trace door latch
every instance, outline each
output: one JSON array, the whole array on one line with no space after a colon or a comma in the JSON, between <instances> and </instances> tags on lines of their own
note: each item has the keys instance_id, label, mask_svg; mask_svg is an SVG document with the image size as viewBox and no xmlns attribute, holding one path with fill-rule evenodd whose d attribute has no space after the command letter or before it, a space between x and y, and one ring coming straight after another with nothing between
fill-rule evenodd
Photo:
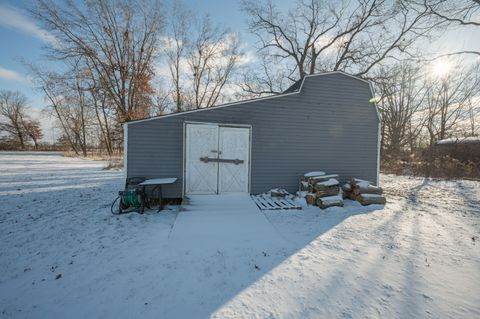
<instances>
[{"instance_id":1,"label":"door latch","mask_svg":"<svg viewBox=\"0 0 480 319\"><path fill-rule=\"evenodd\" d=\"M213 162L224 163L232 163L236 165L238 165L244 163L244 160L236 159L226 159L214 158L210 158L206 156L207 157L200 157L200 161L204 162L205 163Z\"/></svg>"}]
</instances>

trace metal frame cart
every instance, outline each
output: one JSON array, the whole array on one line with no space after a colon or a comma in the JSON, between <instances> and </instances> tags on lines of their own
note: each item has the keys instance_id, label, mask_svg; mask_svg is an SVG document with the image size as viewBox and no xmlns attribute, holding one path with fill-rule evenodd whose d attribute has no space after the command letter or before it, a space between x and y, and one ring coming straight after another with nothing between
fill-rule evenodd
<instances>
[{"instance_id":1,"label":"metal frame cart","mask_svg":"<svg viewBox=\"0 0 480 319\"><path fill-rule=\"evenodd\" d=\"M121 214L135 211L142 214L146 208L150 208L152 203L158 203L159 207L158 212L163 209L162 201L163 197L162 190L162 186L168 184L174 184L178 179L174 177L168 178L145 179L144 177L131 177L126 180L125 190L119 191L119 195L112 204L111 211L114 214ZM120 199L118 211L116 213L113 208L117 200ZM147 186L153 186L153 189L149 192L152 194L148 195L146 191ZM152 195L156 189L158 196L152 196Z\"/></svg>"}]
</instances>

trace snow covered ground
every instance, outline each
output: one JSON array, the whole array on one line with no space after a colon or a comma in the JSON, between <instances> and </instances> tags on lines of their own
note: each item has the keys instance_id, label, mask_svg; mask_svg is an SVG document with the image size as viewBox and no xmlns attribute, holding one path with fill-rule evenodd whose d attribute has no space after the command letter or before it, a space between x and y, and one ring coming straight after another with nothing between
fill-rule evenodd
<instances>
[{"instance_id":1,"label":"snow covered ground","mask_svg":"<svg viewBox=\"0 0 480 319\"><path fill-rule=\"evenodd\" d=\"M248 205L242 206L234 200L225 200L225 207L215 208L197 201L179 211L173 207L159 213L133 214L114 216L110 214L110 204L122 186L122 172L102 170L104 163L63 157L55 154L21 153L0 153L0 318L240 318L413 318L480 318L480 183L471 181L441 181L387 175L381 177L388 201L387 207L377 206L364 207L348 200L345 207L322 210L313 206L302 210L256 212ZM262 224L256 228L249 228L248 218Z\"/></svg>"}]
</instances>

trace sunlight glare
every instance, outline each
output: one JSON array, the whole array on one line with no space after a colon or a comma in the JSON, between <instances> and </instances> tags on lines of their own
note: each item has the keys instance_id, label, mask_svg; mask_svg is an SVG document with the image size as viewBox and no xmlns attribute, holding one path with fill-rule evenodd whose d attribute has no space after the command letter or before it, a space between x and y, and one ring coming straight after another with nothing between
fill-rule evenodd
<instances>
[{"instance_id":1,"label":"sunlight glare","mask_svg":"<svg viewBox=\"0 0 480 319\"><path fill-rule=\"evenodd\" d=\"M432 74L437 77L439 77L441 78L446 76L451 70L451 65L448 61L444 60L437 60L432 66Z\"/></svg>"}]
</instances>

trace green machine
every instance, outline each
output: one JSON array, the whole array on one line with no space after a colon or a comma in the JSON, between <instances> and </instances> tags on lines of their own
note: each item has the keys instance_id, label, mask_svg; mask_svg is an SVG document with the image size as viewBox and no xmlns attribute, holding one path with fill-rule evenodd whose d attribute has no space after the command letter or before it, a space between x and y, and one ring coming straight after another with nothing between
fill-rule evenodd
<instances>
[{"instance_id":1,"label":"green machine","mask_svg":"<svg viewBox=\"0 0 480 319\"><path fill-rule=\"evenodd\" d=\"M111 209L112 214L120 214L132 212L136 212L143 213L145 207L150 208L145 192L145 188L140 186L139 184L145 181L145 177L133 177L127 179L126 182L125 188L123 191L119 191L118 196L112 204ZM119 200L119 205L117 210L114 210L115 203Z\"/></svg>"}]
</instances>

